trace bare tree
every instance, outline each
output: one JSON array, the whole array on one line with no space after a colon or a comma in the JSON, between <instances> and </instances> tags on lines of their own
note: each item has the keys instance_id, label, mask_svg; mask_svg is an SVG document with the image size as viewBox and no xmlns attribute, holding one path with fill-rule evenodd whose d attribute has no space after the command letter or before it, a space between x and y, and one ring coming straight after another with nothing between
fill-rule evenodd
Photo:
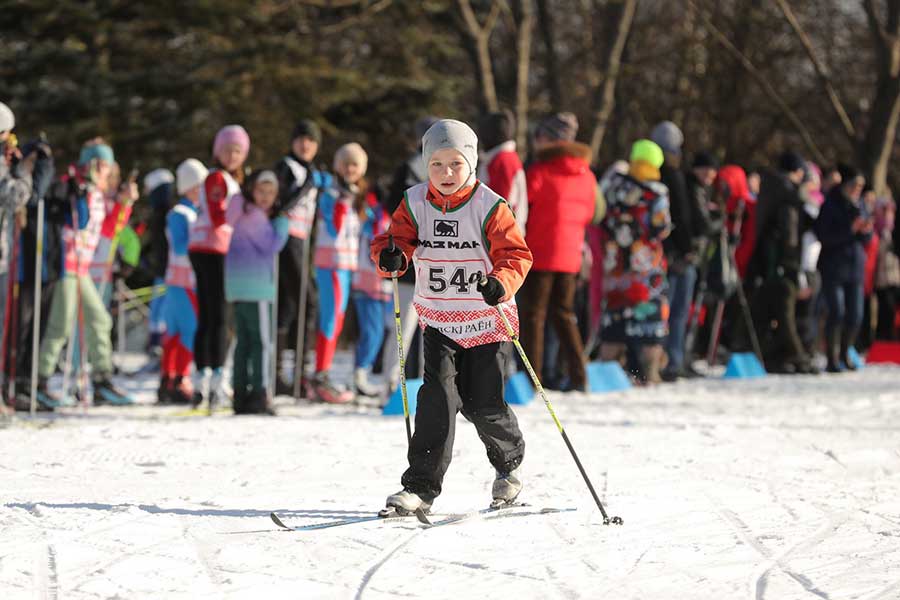
<instances>
[{"instance_id":1,"label":"bare tree","mask_svg":"<svg viewBox=\"0 0 900 600\"><path fill-rule=\"evenodd\" d=\"M808 36L802 27L787 0L774 0L790 25L800 40L810 60L836 114L849 138L854 141L856 136L855 128L834 87L828 69L818 57Z\"/></svg>"},{"instance_id":2,"label":"bare tree","mask_svg":"<svg viewBox=\"0 0 900 600\"><path fill-rule=\"evenodd\" d=\"M526 142L529 102L528 87L530 67L532 31L534 19L531 0L518 0L516 7L517 39L517 80L515 112L516 116L516 141L520 153L525 152Z\"/></svg>"},{"instance_id":3,"label":"bare tree","mask_svg":"<svg viewBox=\"0 0 900 600\"><path fill-rule=\"evenodd\" d=\"M536 0L539 27L544 47L544 68L549 88L551 106L556 110L560 110L563 105L563 92L556 46L556 33L551 11L548 6L547 0Z\"/></svg>"},{"instance_id":4,"label":"bare tree","mask_svg":"<svg viewBox=\"0 0 900 600\"><path fill-rule=\"evenodd\" d=\"M817 162L825 163L826 159L806 125L772 84L748 57L735 46L732 42L697 5L696 0L685 0L688 5L697 11L705 27L714 38L718 44L735 57L743 68L756 82L768 97L788 119L794 128L798 132L807 148ZM892 0L899 4L900 0Z\"/></svg>"},{"instance_id":5,"label":"bare tree","mask_svg":"<svg viewBox=\"0 0 900 600\"><path fill-rule=\"evenodd\" d=\"M484 23L480 23L469 0L457 0L465 28L465 32L476 45L476 55L484 106L485 111L497 111L499 107L490 50L490 37L495 28L502 9L501 2L492 1L490 11Z\"/></svg>"},{"instance_id":6,"label":"bare tree","mask_svg":"<svg viewBox=\"0 0 900 600\"><path fill-rule=\"evenodd\" d=\"M604 138L607 126L615 104L615 95L616 85L621 67L621 60L634 18L637 4L637 0L622 0L614 42L610 45L605 61L604 78L598 89L595 116L595 124L590 145L591 149L592 162L596 161Z\"/></svg>"},{"instance_id":7,"label":"bare tree","mask_svg":"<svg viewBox=\"0 0 900 600\"><path fill-rule=\"evenodd\" d=\"M862 0L872 35L877 57L877 80L874 97L869 114L869 122L860 147L860 160L877 193L882 193L886 187L888 166L895 142L900 111L900 0L886 0L886 16L880 15L873 0Z\"/></svg>"}]
</instances>

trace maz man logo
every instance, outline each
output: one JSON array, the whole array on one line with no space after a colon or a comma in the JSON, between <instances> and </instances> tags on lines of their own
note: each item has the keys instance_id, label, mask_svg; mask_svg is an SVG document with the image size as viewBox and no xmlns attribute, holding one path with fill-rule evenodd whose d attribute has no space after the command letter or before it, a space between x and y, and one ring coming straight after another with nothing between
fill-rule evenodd
<instances>
[{"instance_id":1,"label":"maz man logo","mask_svg":"<svg viewBox=\"0 0 900 600\"><path fill-rule=\"evenodd\" d=\"M434 220L434 235L437 237L458 237L458 221L438 220Z\"/></svg>"}]
</instances>

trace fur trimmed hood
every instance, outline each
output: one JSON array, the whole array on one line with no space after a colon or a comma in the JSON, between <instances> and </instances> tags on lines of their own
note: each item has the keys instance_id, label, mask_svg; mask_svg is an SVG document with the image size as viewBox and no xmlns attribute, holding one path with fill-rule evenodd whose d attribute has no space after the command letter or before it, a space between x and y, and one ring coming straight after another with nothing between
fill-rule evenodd
<instances>
[{"instance_id":1,"label":"fur trimmed hood","mask_svg":"<svg viewBox=\"0 0 900 600\"><path fill-rule=\"evenodd\" d=\"M545 148L535 153L535 161L541 162L545 162L564 157L568 157L577 158L589 162L591 157L591 150L589 146L585 144L577 142L563 142Z\"/></svg>"}]
</instances>

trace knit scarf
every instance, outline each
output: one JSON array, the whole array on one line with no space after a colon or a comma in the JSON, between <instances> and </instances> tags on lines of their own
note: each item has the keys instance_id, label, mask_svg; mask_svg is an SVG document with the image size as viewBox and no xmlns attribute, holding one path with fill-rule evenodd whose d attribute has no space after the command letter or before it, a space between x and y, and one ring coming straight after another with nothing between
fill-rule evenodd
<instances>
[{"instance_id":1,"label":"knit scarf","mask_svg":"<svg viewBox=\"0 0 900 600\"><path fill-rule=\"evenodd\" d=\"M641 182L648 181L659 181L661 178L660 170L651 164L640 160L630 162L629 175L633 178Z\"/></svg>"}]
</instances>

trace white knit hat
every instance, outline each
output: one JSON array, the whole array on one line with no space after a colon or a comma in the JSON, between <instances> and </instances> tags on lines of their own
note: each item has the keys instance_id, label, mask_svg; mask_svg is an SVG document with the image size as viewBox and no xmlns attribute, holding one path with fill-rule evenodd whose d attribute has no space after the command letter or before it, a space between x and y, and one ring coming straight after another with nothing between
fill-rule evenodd
<instances>
[{"instance_id":1,"label":"white knit hat","mask_svg":"<svg viewBox=\"0 0 900 600\"><path fill-rule=\"evenodd\" d=\"M0 132L7 131L11 131L15 126L15 118L13 113L9 107L0 101Z\"/></svg>"},{"instance_id":2,"label":"white knit hat","mask_svg":"<svg viewBox=\"0 0 900 600\"><path fill-rule=\"evenodd\" d=\"M426 132L422 139L422 154L424 162L427 166L431 157L437 150L451 148L461 153L467 162L473 174L476 170L478 155L478 138L474 131L466 124L460 121L449 119L442 119L433 124Z\"/></svg>"},{"instance_id":3,"label":"white knit hat","mask_svg":"<svg viewBox=\"0 0 900 600\"><path fill-rule=\"evenodd\" d=\"M189 190L203 183L208 174L208 169L198 159L190 158L184 161L177 167L176 174L177 183L176 188L179 195L186 193Z\"/></svg>"},{"instance_id":4,"label":"white knit hat","mask_svg":"<svg viewBox=\"0 0 900 600\"><path fill-rule=\"evenodd\" d=\"M174 183L175 179L173 174L167 169L161 168L157 168L146 174L143 180L144 195L148 195L154 190L161 185Z\"/></svg>"},{"instance_id":5,"label":"white knit hat","mask_svg":"<svg viewBox=\"0 0 900 600\"><path fill-rule=\"evenodd\" d=\"M353 162L359 166L363 175L367 172L368 155L360 144L352 142L342 145L336 152L334 158L334 169L338 170L339 165L349 162Z\"/></svg>"}]
</instances>

